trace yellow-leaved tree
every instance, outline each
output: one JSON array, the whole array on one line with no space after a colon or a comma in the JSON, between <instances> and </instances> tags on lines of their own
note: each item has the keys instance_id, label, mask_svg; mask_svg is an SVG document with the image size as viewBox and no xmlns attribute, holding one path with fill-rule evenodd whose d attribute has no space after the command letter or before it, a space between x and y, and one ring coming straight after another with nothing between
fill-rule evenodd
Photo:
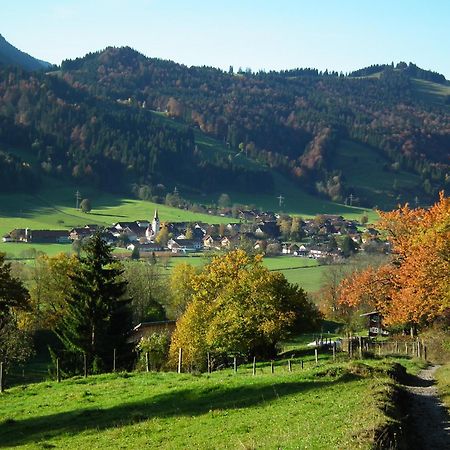
<instances>
[{"instance_id":1,"label":"yellow-leaved tree","mask_svg":"<svg viewBox=\"0 0 450 450\"><path fill-rule=\"evenodd\" d=\"M179 348L183 348L183 361L190 369L205 370L207 352L212 352L216 355L239 355L246 358L253 356L273 356L276 350L276 345L293 327L314 326L319 316L317 310L308 300L304 291L296 285L290 284L281 273L271 272L263 266L261 256L250 256L239 248L223 256L214 258L200 274L193 276L191 280L192 296L185 312L179 320L172 341L170 351L170 360L173 366L177 361Z\"/></svg>"}]
</instances>

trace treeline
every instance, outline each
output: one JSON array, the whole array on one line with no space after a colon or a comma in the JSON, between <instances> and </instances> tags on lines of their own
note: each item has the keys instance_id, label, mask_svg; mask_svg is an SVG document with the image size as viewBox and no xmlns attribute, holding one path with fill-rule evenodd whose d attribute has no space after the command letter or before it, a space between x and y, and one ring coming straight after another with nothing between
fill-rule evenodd
<instances>
[{"instance_id":1,"label":"treeline","mask_svg":"<svg viewBox=\"0 0 450 450\"><path fill-rule=\"evenodd\" d=\"M337 199L342 198L346 188L341 176L333 167L334 152L340 139L349 138L377 148L392 162L407 170L416 172L435 189L443 185L448 168L447 150L450 144L450 116L446 110L423 102L416 94L410 76L436 81L439 77L412 64L388 70L389 66L375 66L359 73L359 77L383 69L380 78L355 78L357 71L348 77L332 72L319 72L314 69L297 69L290 71L253 73L249 70L236 73L207 67L188 67L168 61L147 58L130 48L108 48L103 51L72 61L63 62L61 76L69 83L95 95L116 100L130 99L135 104L145 108L162 111L223 141L231 148L244 151L250 156L273 168L288 174L302 186Z\"/></svg>"},{"instance_id":2,"label":"treeline","mask_svg":"<svg viewBox=\"0 0 450 450\"><path fill-rule=\"evenodd\" d=\"M352 77L364 77L388 71L396 70L409 77L430 81L441 84L447 84L447 81L444 75L430 70L425 70L420 68L411 62L408 64L404 62L399 62L394 68L394 63L388 64L376 64L352 72L347 76Z\"/></svg>"},{"instance_id":3,"label":"treeline","mask_svg":"<svg viewBox=\"0 0 450 450\"><path fill-rule=\"evenodd\" d=\"M163 182L170 185L181 184L201 189L220 190L232 187L248 190L256 189L258 184L270 190L271 182L263 183L268 177L264 171L255 172L235 165L225 157L215 157L206 162L196 147L193 130L186 126L170 126L143 109L130 108L107 98L100 99L76 86L71 86L55 75L29 74L18 69L2 69L0 73L0 141L13 147L28 148L37 159L40 171L55 176L67 177L110 190L123 191L130 182L153 185ZM19 187L20 183L12 180L11 188Z\"/></svg>"}]
</instances>

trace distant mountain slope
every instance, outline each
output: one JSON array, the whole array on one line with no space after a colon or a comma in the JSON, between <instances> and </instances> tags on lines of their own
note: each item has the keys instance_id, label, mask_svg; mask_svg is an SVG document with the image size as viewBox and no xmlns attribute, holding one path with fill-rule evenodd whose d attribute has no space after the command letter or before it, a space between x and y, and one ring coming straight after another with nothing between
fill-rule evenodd
<instances>
[{"instance_id":1,"label":"distant mountain slope","mask_svg":"<svg viewBox=\"0 0 450 450\"><path fill-rule=\"evenodd\" d=\"M276 72L227 72L209 67L190 67L154 58L148 58L128 47L110 48L62 64L60 76L73 86L86 90L97 96L119 101L127 101L129 105L165 112L167 116L197 128L223 142L237 153L242 153L290 177L299 185L313 192L341 201L352 192L352 186L345 178L345 174L336 162L341 140L349 140L369 146L381 154L387 172L391 170L393 181L397 170L402 170L419 176L418 197L432 196L450 180L450 108L445 97L446 81L441 75L410 65L400 64L398 69L388 69L387 65L362 70L358 77L311 69L298 69ZM419 91L417 77L421 77L422 87ZM374 70L379 71L378 76L373 76ZM361 147L350 147L355 152Z\"/></svg>"},{"instance_id":2,"label":"distant mountain slope","mask_svg":"<svg viewBox=\"0 0 450 450\"><path fill-rule=\"evenodd\" d=\"M193 129L142 108L136 108L126 102L118 102L96 97L84 90L72 87L59 77L37 72L30 73L16 69L0 68L0 174L10 174L7 185L0 185L0 192L22 189L32 189L39 178L28 176L33 170L62 178L70 178L81 184L89 184L109 191L124 192L133 185L135 191L144 186L148 198L165 196L166 188L187 187L198 192L235 188L247 191L266 192L273 188L270 174L260 165L245 165L230 155L230 151L210 151L210 143L196 139ZM7 152L8 148L17 149L28 149L34 160L22 161Z\"/></svg>"},{"instance_id":3,"label":"distant mountain slope","mask_svg":"<svg viewBox=\"0 0 450 450\"><path fill-rule=\"evenodd\" d=\"M13 65L19 66L24 69L30 71L40 70L48 68L52 65L47 62L39 60L18 49L12 45L0 34L0 65L8 66Z\"/></svg>"},{"instance_id":4,"label":"distant mountain slope","mask_svg":"<svg viewBox=\"0 0 450 450\"><path fill-rule=\"evenodd\" d=\"M64 61L60 69L45 73L31 73L6 67L0 68L0 144L6 145L0 160L0 173L15 173L8 189L27 188L31 168L38 183L40 173L67 178L117 192L130 187L150 198L161 198L175 187L201 195L243 191L254 196L283 194L275 180L280 177L315 196L326 197L338 202L358 198L364 207L391 205L397 201L413 201L416 197L425 204L450 182L450 106L445 104L448 85L416 77L430 78L436 76L414 66L405 70L395 69L374 73L370 68L357 77L311 69L298 69L276 72L227 72L209 67L192 67L145 56L128 47L110 48L74 60ZM36 160L29 165L7 155L7 148L29 150Z\"/></svg>"}]
</instances>

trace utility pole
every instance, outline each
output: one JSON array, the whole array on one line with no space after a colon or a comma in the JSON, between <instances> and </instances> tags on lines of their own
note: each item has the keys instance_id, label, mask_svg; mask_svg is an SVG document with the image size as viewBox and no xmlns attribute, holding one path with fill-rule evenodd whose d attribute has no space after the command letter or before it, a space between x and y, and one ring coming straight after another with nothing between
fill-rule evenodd
<instances>
[{"instance_id":1,"label":"utility pole","mask_svg":"<svg viewBox=\"0 0 450 450\"><path fill-rule=\"evenodd\" d=\"M349 197L350 205L351 206L352 206L354 197L353 196L352 192Z\"/></svg>"},{"instance_id":2,"label":"utility pole","mask_svg":"<svg viewBox=\"0 0 450 450\"><path fill-rule=\"evenodd\" d=\"M81 195L79 191L77 190L75 194L76 202L76 208L78 211L79 207L79 203L81 199Z\"/></svg>"},{"instance_id":3,"label":"utility pole","mask_svg":"<svg viewBox=\"0 0 450 450\"><path fill-rule=\"evenodd\" d=\"M284 198L280 193L280 196L276 198L279 200L279 206L281 209L281 207L283 203Z\"/></svg>"}]
</instances>

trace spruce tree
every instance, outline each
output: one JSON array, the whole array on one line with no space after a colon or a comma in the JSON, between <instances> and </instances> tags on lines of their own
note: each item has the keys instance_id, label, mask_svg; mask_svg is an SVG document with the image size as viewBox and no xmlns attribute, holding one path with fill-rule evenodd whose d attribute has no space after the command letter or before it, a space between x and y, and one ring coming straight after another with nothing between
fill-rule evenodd
<instances>
[{"instance_id":1,"label":"spruce tree","mask_svg":"<svg viewBox=\"0 0 450 450\"><path fill-rule=\"evenodd\" d=\"M89 364L95 371L108 369L112 368L113 350L116 349L119 362L124 363L131 358L131 350L126 343L126 333L131 329L131 322L130 299L124 298L127 282L122 277L123 270L120 264L113 259L110 246L105 243L99 231L89 241L84 248L85 255L79 258L80 263L71 277L72 285L67 295L67 313L56 331L68 354L85 353Z\"/></svg>"}]
</instances>

